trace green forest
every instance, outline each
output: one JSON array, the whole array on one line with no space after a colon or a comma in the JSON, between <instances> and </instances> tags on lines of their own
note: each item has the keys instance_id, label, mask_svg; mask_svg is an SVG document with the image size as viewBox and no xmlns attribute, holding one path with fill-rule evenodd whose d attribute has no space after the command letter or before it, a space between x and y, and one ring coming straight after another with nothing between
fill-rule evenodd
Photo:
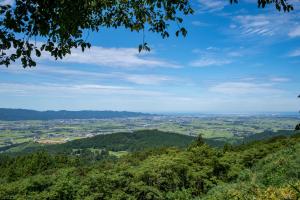
<instances>
[{"instance_id":1,"label":"green forest","mask_svg":"<svg viewBox=\"0 0 300 200\"><path fill-rule=\"evenodd\" d=\"M29 153L39 151L45 151L52 154L63 154L67 155L74 154L81 154L83 151L87 152L97 150L103 151L104 150L116 152L122 151L126 151L131 152L162 147L174 147L183 148L188 146L195 138L190 136L168 132L158 131L160 130L142 130L131 132L122 132L111 134L98 135L93 137L74 140L63 144L42 144L34 142L27 142L20 144L13 145L1 148L0 149L6 153L12 155L17 155ZM209 141L207 142L211 143L214 141Z\"/></svg>"},{"instance_id":2,"label":"green forest","mask_svg":"<svg viewBox=\"0 0 300 200\"><path fill-rule=\"evenodd\" d=\"M43 150L21 155L13 155L1 154L0 167L0 199L141 199L162 199L196 199L300 199L300 182L299 178L300 172L300 133L296 132L290 136L279 136L272 138L233 146L226 144L222 147L211 147L200 136L185 147L176 145L165 147L150 148L131 152L118 158L108 155L108 150L99 152L100 158L85 156L83 152L72 154L47 152ZM94 146L86 146L88 140L93 142L93 138L83 140L82 149L95 147L94 143L88 142ZM80 140L70 144L80 146ZM152 135L149 130L147 134ZM176 134L174 138L179 138Z\"/></svg>"}]
</instances>

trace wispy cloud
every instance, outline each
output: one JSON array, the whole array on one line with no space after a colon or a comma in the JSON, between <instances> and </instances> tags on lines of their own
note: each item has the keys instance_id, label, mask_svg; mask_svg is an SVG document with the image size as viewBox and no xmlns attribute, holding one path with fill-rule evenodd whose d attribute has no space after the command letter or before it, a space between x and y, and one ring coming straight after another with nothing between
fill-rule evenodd
<instances>
[{"instance_id":1,"label":"wispy cloud","mask_svg":"<svg viewBox=\"0 0 300 200\"><path fill-rule=\"evenodd\" d=\"M74 96L87 95L110 95L114 94L119 95L132 95L151 96L155 96L168 95L165 93L155 91L145 90L140 90L132 87L128 87L116 85L111 85L89 84L45 84L47 83L36 85L38 84L29 84L7 83L0 83L0 93L4 94L4 93L23 96L29 95L42 96L62 95L71 96L76 97Z\"/></svg>"},{"instance_id":2,"label":"wispy cloud","mask_svg":"<svg viewBox=\"0 0 300 200\"><path fill-rule=\"evenodd\" d=\"M299 37L300 35L300 26L298 26L294 28L287 34L291 37L294 38L295 37Z\"/></svg>"},{"instance_id":3,"label":"wispy cloud","mask_svg":"<svg viewBox=\"0 0 300 200\"><path fill-rule=\"evenodd\" d=\"M34 56L35 60L37 61L39 66L44 63L39 61L55 61L56 64L62 63L83 64L99 66L105 67L124 68L128 69L145 68L153 68L157 67L168 68L181 68L182 66L175 62L158 58L157 54L154 53L154 51L148 52L139 52L137 48L119 48L109 47L93 46L89 49L85 49L83 53L81 48L72 48L71 53L67 55L62 59L55 60L48 52L44 52L41 57L38 58ZM5 52L9 54L15 52L14 48L9 50ZM42 46L43 43L39 41L35 42L38 47Z\"/></svg>"},{"instance_id":4,"label":"wispy cloud","mask_svg":"<svg viewBox=\"0 0 300 200\"><path fill-rule=\"evenodd\" d=\"M219 60L221 59L214 57L203 57L201 58L191 62L190 65L194 67L204 67L215 66L219 66L226 65L232 63L232 61L231 60L223 59Z\"/></svg>"},{"instance_id":5,"label":"wispy cloud","mask_svg":"<svg viewBox=\"0 0 300 200\"><path fill-rule=\"evenodd\" d=\"M243 35L251 35L253 34L265 36L271 36L275 34L276 28L274 30L273 23L271 23L269 16L261 15L239 15L241 16L236 16L234 20L238 23L239 30L240 28L242 32L240 33Z\"/></svg>"},{"instance_id":6,"label":"wispy cloud","mask_svg":"<svg viewBox=\"0 0 300 200\"><path fill-rule=\"evenodd\" d=\"M137 48L107 48L96 46L90 48L92 49L87 49L84 53L79 49L72 50L72 54L65 57L61 62L72 63L88 64L101 66L108 67L121 67L126 68L147 67L167 67L176 68L180 67L180 66L172 62L167 61L156 58L150 53L139 53ZM44 58L53 60L49 55Z\"/></svg>"},{"instance_id":7,"label":"wispy cloud","mask_svg":"<svg viewBox=\"0 0 300 200\"><path fill-rule=\"evenodd\" d=\"M0 0L0 5L13 5L15 2L15 0Z\"/></svg>"},{"instance_id":8,"label":"wispy cloud","mask_svg":"<svg viewBox=\"0 0 300 200\"><path fill-rule=\"evenodd\" d=\"M277 83L285 83L291 81L291 78L278 76L261 76L259 77L248 77L242 78L238 80L237 80L233 82L238 82L255 83L253 84L262 83L266 83L266 81L269 85L273 85Z\"/></svg>"},{"instance_id":9,"label":"wispy cloud","mask_svg":"<svg viewBox=\"0 0 300 200\"><path fill-rule=\"evenodd\" d=\"M293 51L288 54L289 57L299 57L300 55L300 49L297 49Z\"/></svg>"},{"instance_id":10,"label":"wispy cloud","mask_svg":"<svg viewBox=\"0 0 300 200\"><path fill-rule=\"evenodd\" d=\"M272 82L276 82L274 83L279 82L277 83L284 82L288 82L291 80L289 78L283 77L274 77L270 78L271 83Z\"/></svg>"},{"instance_id":11,"label":"wispy cloud","mask_svg":"<svg viewBox=\"0 0 300 200\"><path fill-rule=\"evenodd\" d=\"M226 83L221 83L214 86L210 88L210 91L225 94L235 95L239 95L252 94L250 95L257 94L269 94L267 95L273 94L277 94L282 92L282 91L273 87L273 84L265 83L259 83L241 82L224 82Z\"/></svg>"},{"instance_id":12,"label":"wispy cloud","mask_svg":"<svg viewBox=\"0 0 300 200\"><path fill-rule=\"evenodd\" d=\"M179 78L171 76L158 74L153 74L131 73L115 72L103 73L96 71L92 71L71 69L63 67L44 66L40 66L36 68L32 68L24 69L20 70L18 66L11 66L8 68L0 68L0 72L15 74L19 74L34 75L38 76L40 75L49 77L51 76L58 77L62 77L65 79L69 79L73 81L82 80L82 77L89 81L95 80L102 81L108 80L113 81L124 83L124 82L129 83L133 83L139 85L160 85L166 83L170 83L179 81Z\"/></svg>"},{"instance_id":13,"label":"wispy cloud","mask_svg":"<svg viewBox=\"0 0 300 200\"><path fill-rule=\"evenodd\" d=\"M207 11L211 12L223 10L226 5L229 5L229 1L219 0L199 0L200 6L201 11Z\"/></svg>"},{"instance_id":14,"label":"wispy cloud","mask_svg":"<svg viewBox=\"0 0 300 200\"><path fill-rule=\"evenodd\" d=\"M192 25L197 26L197 27L208 26L208 24L204 22L197 20L196 21L192 21Z\"/></svg>"},{"instance_id":15,"label":"wispy cloud","mask_svg":"<svg viewBox=\"0 0 300 200\"><path fill-rule=\"evenodd\" d=\"M190 62L190 66L197 67L202 67L219 66L231 64L237 57L241 57L243 55L244 51L243 49L220 48L219 48L211 46L204 49L194 49L192 52L197 55L198 58Z\"/></svg>"},{"instance_id":16,"label":"wispy cloud","mask_svg":"<svg viewBox=\"0 0 300 200\"><path fill-rule=\"evenodd\" d=\"M176 80L175 78L169 76L153 75L149 74L151 75L131 74L125 74L124 76L123 74L124 79L128 81L136 84L147 85L158 85L165 82L168 82Z\"/></svg>"},{"instance_id":17,"label":"wispy cloud","mask_svg":"<svg viewBox=\"0 0 300 200\"><path fill-rule=\"evenodd\" d=\"M276 12L276 13L263 14L255 15L238 15L232 18L232 22L234 22L230 24L230 30L235 30L237 35L244 36L285 36L296 37L300 35L300 29L296 28L299 18L299 14L295 13L284 14Z\"/></svg>"}]
</instances>

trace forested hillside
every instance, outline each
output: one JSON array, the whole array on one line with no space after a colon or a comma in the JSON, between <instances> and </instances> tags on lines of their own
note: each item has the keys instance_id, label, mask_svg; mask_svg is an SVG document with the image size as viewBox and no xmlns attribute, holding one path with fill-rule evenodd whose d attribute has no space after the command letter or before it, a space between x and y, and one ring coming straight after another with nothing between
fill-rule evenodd
<instances>
[{"instance_id":1,"label":"forested hillside","mask_svg":"<svg viewBox=\"0 0 300 200\"><path fill-rule=\"evenodd\" d=\"M10 148L2 148L4 152L5 149L7 153L20 154L33 152L40 151L45 151L51 153L56 153L71 154L75 150L90 149L94 149L112 151L128 151L130 152L148 149L164 147L174 147L183 148L188 146L195 138L190 136L185 135L167 132L156 130L138 130L140 131L128 132L124 132L102 135L98 135L93 137L75 140L62 144L54 144L50 145L34 143L31 142L13 146Z\"/></svg>"},{"instance_id":2,"label":"forested hillside","mask_svg":"<svg viewBox=\"0 0 300 200\"><path fill-rule=\"evenodd\" d=\"M40 151L44 151L53 154L63 154L67 155L74 154L81 154L85 151L85 156L90 153L94 154L100 151L107 151L120 152L118 151L134 152L149 149L165 147L171 147L184 148L191 144L195 137L170 132L166 132L154 129L150 129L146 130L141 130L130 132L122 132L95 136L88 138L74 140L63 144L42 144L34 142L30 142L2 147L0 151L13 155L20 155ZM280 130L275 132L271 131L266 131L261 133L253 134L242 139L235 141L227 140L223 138L207 138L203 139L205 143L213 147L222 147L229 144L234 145L249 143L250 142L262 140L279 136L290 136L295 132L288 130Z\"/></svg>"},{"instance_id":3,"label":"forested hillside","mask_svg":"<svg viewBox=\"0 0 300 200\"><path fill-rule=\"evenodd\" d=\"M0 172L1 181L0 190L0 196L4 199L162 199L275 199L298 199L300 195L300 182L299 178L300 168L300 133L287 137L282 136L268 140L260 141L234 147L227 145L218 149L206 145L200 137L185 149L171 148L162 148L131 153L116 160L103 160L92 164L83 162L77 157L50 154L41 152L15 157L1 157Z\"/></svg>"},{"instance_id":4,"label":"forested hillside","mask_svg":"<svg viewBox=\"0 0 300 200\"><path fill-rule=\"evenodd\" d=\"M49 148L56 149L60 148L66 150L68 150L76 148L80 149L89 148L104 148L108 150L115 151L136 151L150 148L165 147L175 146L176 147L185 147L193 141L194 137L189 136L185 135L167 132L163 132L158 130L139 130L141 131L128 132L124 132L104 135L100 135L89 138L71 141L67 143L61 145L49 146Z\"/></svg>"}]
</instances>

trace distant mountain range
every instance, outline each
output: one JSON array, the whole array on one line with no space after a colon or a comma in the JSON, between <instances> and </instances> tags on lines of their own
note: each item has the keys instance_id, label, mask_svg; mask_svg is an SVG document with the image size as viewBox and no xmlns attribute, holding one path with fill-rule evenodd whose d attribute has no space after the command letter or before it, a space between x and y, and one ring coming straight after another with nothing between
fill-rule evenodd
<instances>
[{"instance_id":1,"label":"distant mountain range","mask_svg":"<svg viewBox=\"0 0 300 200\"><path fill-rule=\"evenodd\" d=\"M133 117L150 116L151 114L142 113L138 112L116 111L90 111L86 110L82 111L68 111L64 110L58 111L39 111L23 109L14 109L0 108L0 120L8 121L27 120L43 120L66 119L99 119L120 118Z\"/></svg>"}]
</instances>

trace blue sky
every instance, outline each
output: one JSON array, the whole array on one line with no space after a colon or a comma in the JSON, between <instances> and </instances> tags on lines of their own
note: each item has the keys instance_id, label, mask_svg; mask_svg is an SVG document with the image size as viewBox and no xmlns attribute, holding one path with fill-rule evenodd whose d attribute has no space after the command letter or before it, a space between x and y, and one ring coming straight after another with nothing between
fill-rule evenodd
<instances>
[{"instance_id":1,"label":"blue sky","mask_svg":"<svg viewBox=\"0 0 300 200\"><path fill-rule=\"evenodd\" d=\"M97 33L89 33L88 39L94 46L83 54L78 50L74 50L72 54L61 61L55 61L46 55L39 59L37 67L24 70L18 62L7 68L0 67L0 107L37 109L38 110L59 109L76 110L88 109L97 110L122 110L152 112L217 112L221 113L297 111L300 107L300 101L296 98L300 93L300 3L295 3L295 11L291 13L278 13L272 5L265 9L257 9L256 0L245 0L237 5L231 5L225 0L193 0L192 4L195 10L195 14L184 19L184 26L189 30L186 38L177 38L173 35L167 39L162 39L157 35L146 33L146 39L153 50L149 53L138 53L137 47L142 41L142 34L134 33L121 29L104 29Z\"/></svg>"}]
</instances>

